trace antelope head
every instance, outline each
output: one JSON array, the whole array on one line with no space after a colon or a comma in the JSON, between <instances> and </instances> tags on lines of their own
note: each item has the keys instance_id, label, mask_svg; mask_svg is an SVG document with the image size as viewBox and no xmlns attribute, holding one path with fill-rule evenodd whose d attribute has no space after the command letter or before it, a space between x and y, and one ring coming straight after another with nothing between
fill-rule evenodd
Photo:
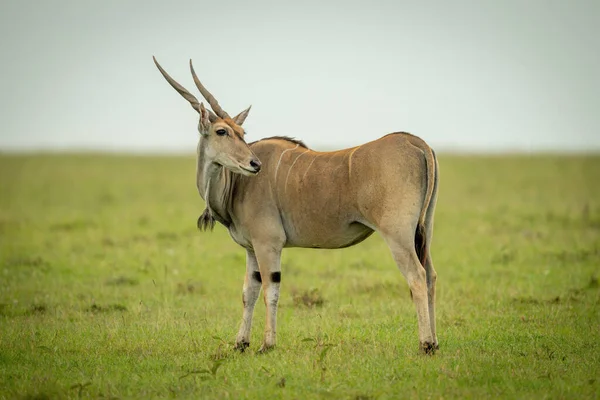
<instances>
[{"instance_id":1,"label":"antelope head","mask_svg":"<svg viewBox=\"0 0 600 400\"><path fill-rule=\"evenodd\" d=\"M186 99L199 114L199 120L198 129L200 134L199 149L201 144L205 146L204 151L205 161L219 165L237 173L249 176L257 174L261 168L261 164L244 139L245 132L242 125L250 111L250 107L231 118L220 106L215 98L202 84L197 77L190 59L190 69L195 83L200 92L213 110L207 109L187 90L167 74L154 57L153 58L155 63L161 73L167 81L180 95Z\"/></svg>"}]
</instances>

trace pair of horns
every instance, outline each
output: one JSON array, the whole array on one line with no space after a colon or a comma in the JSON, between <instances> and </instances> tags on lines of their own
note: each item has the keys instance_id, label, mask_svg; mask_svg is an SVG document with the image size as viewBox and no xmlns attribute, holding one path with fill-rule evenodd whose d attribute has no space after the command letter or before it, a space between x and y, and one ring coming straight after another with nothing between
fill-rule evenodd
<instances>
[{"instance_id":1,"label":"pair of horns","mask_svg":"<svg viewBox=\"0 0 600 400\"><path fill-rule=\"evenodd\" d=\"M220 107L218 102L215 98L202 84L198 78L194 70L191 58L190 60L190 69L195 83L199 91L209 104L216 115L217 116L223 119L231 117ZM200 112L201 106L197 98L193 95L177 82L163 69L154 56L153 57L154 62L161 73L170 85L186 99L189 101L192 106L196 111Z\"/></svg>"}]
</instances>

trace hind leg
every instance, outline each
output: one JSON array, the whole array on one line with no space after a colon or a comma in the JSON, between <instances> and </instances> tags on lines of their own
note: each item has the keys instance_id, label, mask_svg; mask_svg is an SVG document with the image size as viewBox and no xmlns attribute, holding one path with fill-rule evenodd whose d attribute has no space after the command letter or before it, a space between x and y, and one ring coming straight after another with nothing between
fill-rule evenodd
<instances>
[{"instance_id":1,"label":"hind leg","mask_svg":"<svg viewBox=\"0 0 600 400\"><path fill-rule=\"evenodd\" d=\"M412 294L412 299L415 306L417 315L420 345L421 350L428 354L434 352L436 343L431 327L431 321L429 311L429 306L428 285L426 272L419 260L414 246L413 235L401 235L404 237L382 233L391 251L397 265L403 275L407 281Z\"/></svg>"},{"instance_id":2,"label":"hind leg","mask_svg":"<svg viewBox=\"0 0 600 400\"><path fill-rule=\"evenodd\" d=\"M430 322L430 327L433 339L433 343L435 350L439 349L439 343L437 337L436 330L435 307L435 295L437 274L434 268L429 251L427 255L425 270L426 272L427 287L428 303L428 307Z\"/></svg>"},{"instance_id":3,"label":"hind leg","mask_svg":"<svg viewBox=\"0 0 600 400\"><path fill-rule=\"evenodd\" d=\"M424 266L426 271L428 292L428 304L430 320L430 324L435 348L439 349L439 343L436 332L435 308L436 288L437 273L434 268L430 252L433 236L434 218L438 194L438 172L439 167L434 152L435 166L435 179L431 202L428 207L425 220L426 240L426 261Z\"/></svg>"}]
</instances>

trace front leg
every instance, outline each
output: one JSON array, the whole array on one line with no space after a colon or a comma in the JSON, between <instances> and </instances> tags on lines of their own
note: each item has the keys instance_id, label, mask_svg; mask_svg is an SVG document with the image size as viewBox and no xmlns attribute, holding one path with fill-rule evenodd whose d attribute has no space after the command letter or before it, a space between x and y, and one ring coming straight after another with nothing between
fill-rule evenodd
<instances>
[{"instance_id":1,"label":"front leg","mask_svg":"<svg viewBox=\"0 0 600 400\"><path fill-rule=\"evenodd\" d=\"M262 283L264 300L266 308L266 315L264 341L259 351L264 352L274 347L276 343L276 334L277 312L280 289L281 273L280 263L281 253L281 247L270 244L255 246L255 250L258 261Z\"/></svg>"},{"instance_id":2,"label":"front leg","mask_svg":"<svg viewBox=\"0 0 600 400\"><path fill-rule=\"evenodd\" d=\"M252 250L247 250L246 267L246 271L243 288L243 316L240 328L236 338L236 349L243 351L249 346L250 335L251 331L252 319L255 305L258 298L261 287L261 276L255 254Z\"/></svg>"}]
</instances>

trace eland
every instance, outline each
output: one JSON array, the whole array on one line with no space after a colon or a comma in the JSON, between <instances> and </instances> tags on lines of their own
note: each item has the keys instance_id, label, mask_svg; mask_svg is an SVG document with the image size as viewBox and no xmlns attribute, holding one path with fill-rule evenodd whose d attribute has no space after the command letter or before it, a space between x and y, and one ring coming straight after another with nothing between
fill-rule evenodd
<instances>
[{"instance_id":1,"label":"eland","mask_svg":"<svg viewBox=\"0 0 600 400\"><path fill-rule=\"evenodd\" d=\"M322 152L309 149L302 141L284 137L271 137L247 144L242 126L250 110L250 106L232 118L221 107L215 98L199 81L190 59L191 74L198 89L213 110L208 109L192 94L168 75L154 57L156 66L167 81L199 113L196 186L207 207L197 221L200 229L213 229L216 220L227 228L233 240L246 250L246 269L243 287L243 317L236 339L236 348L243 351L249 344L253 312L262 287L266 313L264 340L259 351L265 351L275 346L277 310L280 293L282 248L289 247L336 249L356 245L377 230L386 242L399 269L407 281L417 313L420 349L427 354L439 349L435 319L435 295L436 275L430 254L438 183L438 164L434 151L419 137L403 132L392 133L357 147L331 152Z\"/></svg>"}]
</instances>

